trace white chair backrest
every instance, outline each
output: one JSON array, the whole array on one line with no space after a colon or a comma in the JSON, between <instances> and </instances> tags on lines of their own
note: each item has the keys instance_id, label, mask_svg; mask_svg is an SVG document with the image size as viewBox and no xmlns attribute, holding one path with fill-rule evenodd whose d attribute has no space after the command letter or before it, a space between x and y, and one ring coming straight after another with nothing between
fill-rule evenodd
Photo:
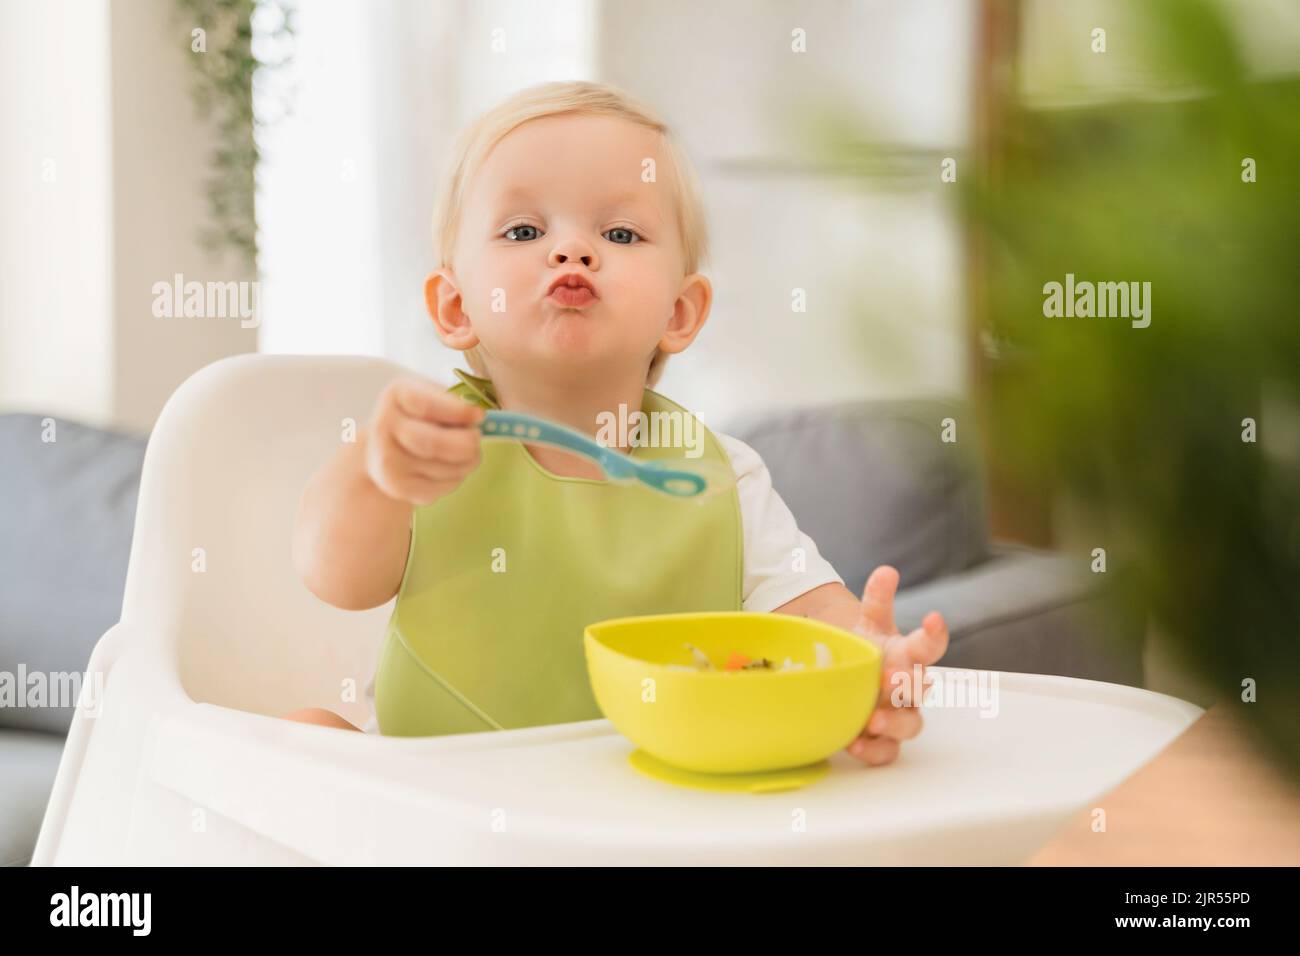
<instances>
[{"instance_id":1,"label":"white chair backrest","mask_svg":"<svg viewBox=\"0 0 1300 956\"><path fill-rule=\"evenodd\" d=\"M292 565L291 536L299 498L311 474L339 448L350 420L358 428L367 422L380 389L395 375L416 374L387 361L365 357L244 355L218 361L190 377L168 401L149 440L121 617L132 640L147 641L192 699L275 716L306 705L328 707L359 723L366 717L363 687L372 670L392 604L362 612L340 611L321 602L299 580ZM342 699L346 680L355 681L356 703Z\"/></svg>"}]
</instances>

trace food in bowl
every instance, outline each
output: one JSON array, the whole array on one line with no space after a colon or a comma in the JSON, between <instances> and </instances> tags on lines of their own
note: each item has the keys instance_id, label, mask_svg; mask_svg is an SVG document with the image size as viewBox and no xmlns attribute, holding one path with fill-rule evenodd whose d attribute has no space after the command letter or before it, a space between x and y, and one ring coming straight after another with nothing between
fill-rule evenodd
<instances>
[{"instance_id":1,"label":"food in bowl","mask_svg":"<svg viewBox=\"0 0 1300 956\"><path fill-rule=\"evenodd\" d=\"M752 659L738 651L732 650L728 655L726 664L722 670L730 672L752 670L799 670L804 668L804 662L795 662L788 655L779 667L773 661L765 657ZM665 665L670 669L684 671L701 671L718 670L705 653L687 641L683 646L690 651L694 659L694 665L670 664ZM833 663L833 657L830 650L824 643L816 642L814 648L817 668L829 666Z\"/></svg>"}]
</instances>

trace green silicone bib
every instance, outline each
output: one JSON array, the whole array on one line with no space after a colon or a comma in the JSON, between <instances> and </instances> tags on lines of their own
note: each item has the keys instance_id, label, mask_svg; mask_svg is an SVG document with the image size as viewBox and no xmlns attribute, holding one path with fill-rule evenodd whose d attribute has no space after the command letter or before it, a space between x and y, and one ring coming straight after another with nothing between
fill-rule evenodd
<instances>
[{"instance_id":1,"label":"green silicone bib","mask_svg":"<svg viewBox=\"0 0 1300 956\"><path fill-rule=\"evenodd\" d=\"M558 476L544 469L519 441L483 441L481 465L451 494L414 512L407 565L375 675L375 708L381 734L427 736L580 721L601 717L587 679L583 647L584 626L607 618L680 612L742 609L743 537L737 490L701 499L672 498L641 486ZM461 382L449 391L486 408L499 408L490 380L456 370ZM689 459L685 447L635 447L631 453L638 459ZM691 413L648 388L641 411ZM711 432L704 428L703 458L731 466L725 451Z\"/></svg>"}]
</instances>

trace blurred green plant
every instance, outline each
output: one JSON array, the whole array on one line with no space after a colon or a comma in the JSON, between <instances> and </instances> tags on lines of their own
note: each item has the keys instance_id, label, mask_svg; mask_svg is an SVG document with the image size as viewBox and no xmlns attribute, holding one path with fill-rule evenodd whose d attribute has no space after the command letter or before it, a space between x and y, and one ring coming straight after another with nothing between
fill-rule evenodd
<instances>
[{"instance_id":1,"label":"blurred green plant","mask_svg":"<svg viewBox=\"0 0 1300 956\"><path fill-rule=\"evenodd\" d=\"M212 219L201 228L200 240L209 251L234 250L252 272L257 268L257 235L255 211L256 169L261 156L257 136L262 121L253 109L254 84L258 71L279 69L290 61L291 53L283 53L272 59L253 55L253 16L262 16L269 45L279 50L290 50L293 35L292 0L177 0L179 10L193 29L186 34L187 52L197 74L192 93L200 117L214 120L217 144L212 157L212 173L205 187Z\"/></svg>"},{"instance_id":2,"label":"blurred green plant","mask_svg":"<svg viewBox=\"0 0 1300 956\"><path fill-rule=\"evenodd\" d=\"M992 145L997 175L964 161L956 186L966 220L983 238L987 316L979 338L995 346L991 364L1004 369L984 411L1002 459L996 464L1019 488L1052 487L1090 515L1089 537L1108 552L1108 569L1133 611L1145 608L1158 630L1176 643L1184 662L1237 714L1289 773L1300 780L1300 308L1300 77L1253 78L1223 7L1207 0L1148 0L1130 7L1148 62L1159 77L1159 97L1059 109L1032 109L1015 99L1000 105L1004 120ZM860 176L872 186L939 188L936 156L883 143L865 123L835 104L806 111L807 138L829 166ZM1079 282L1151 282L1150 326L1136 329L1128 318L1046 317L1047 283L1064 283L1069 273Z\"/></svg>"},{"instance_id":3,"label":"blurred green plant","mask_svg":"<svg viewBox=\"0 0 1300 956\"><path fill-rule=\"evenodd\" d=\"M1156 625L1178 643L1186 661L1300 778L1300 432L1300 328L1295 283L1300 273L1300 79L1252 81L1222 8L1204 0L1155 0L1135 6L1153 59L1164 71L1194 83L1189 96L1160 102L1131 102L1058 111L1030 111L1009 103L997 178L969 177L963 190L966 212L989 236L989 317L994 340L1011 343L1025 358L989 410L1014 468L1031 481L1053 481L1097 516L1096 545L1125 558L1126 591L1147 605ZM1127 318L1045 318L1045 284L1064 281L1068 272L1080 281L1151 282L1150 326L1136 329Z\"/></svg>"}]
</instances>

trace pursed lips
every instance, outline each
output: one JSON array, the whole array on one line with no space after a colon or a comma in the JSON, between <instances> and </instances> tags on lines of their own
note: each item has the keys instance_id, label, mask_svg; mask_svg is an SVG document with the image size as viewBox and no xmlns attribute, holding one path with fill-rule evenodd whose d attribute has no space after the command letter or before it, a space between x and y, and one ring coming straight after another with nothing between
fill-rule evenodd
<instances>
[{"instance_id":1,"label":"pursed lips","mask_svg":"<svg viewBox=\"0 0 1300 956\"><path fill-rule=\"evenodd\" d=\"M591 304L599 298L593 284L581 274L570 273L553 280L546 296L566 308L580 308Z\"/></svg>"}]
</instances>

